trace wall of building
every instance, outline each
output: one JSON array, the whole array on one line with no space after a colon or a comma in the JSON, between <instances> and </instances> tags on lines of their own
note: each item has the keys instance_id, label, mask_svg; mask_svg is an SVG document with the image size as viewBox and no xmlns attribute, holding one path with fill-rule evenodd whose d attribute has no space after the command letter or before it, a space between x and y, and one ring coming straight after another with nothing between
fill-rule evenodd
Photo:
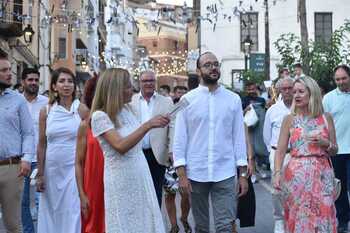
<instances>
[{"instance_id":1,"label":"wall of building","mask_svg":"<svg viewBox=\"0 0 350 233\"><path fill-rule=\"evenodd\" d=\"M172 88L177 85L183 85L187 86L186 63L188 45L187 42L187 32L184 24L173 24L172 22L160 21L158 28L150 29L147 21L142 19L138 19L141 25L137 42L140 45L144 46L147 50L149 54L149 58L154 61L153 68L156 72L157 76L157 86L168 85Z\"/></svg>"},{"instance_id":2,"label":"wall of building","mask_svg":"<svg viewBox=\"0 0 350 233\"><path fill-rule=\"evenodd\" d=\"M201 0L201 16L205 18L207 11L207 6L213 4L217 4L218 12L220 16L215 29L213 31L213 25L206 20L201 21L200 48L201 46L201 52L210 51L214 52L222 62L221 70L222 76L222 82L229 86L232 85L232 70L244 70L244 54L240 48L240 19L239 15L233 17L231 21L222 17L223 14L232 15L233 6L239 6L239 0L230 0L220 1L224 4L221 6L218 0ZM270 38L271 62L270 69L271 75L271 79L277 78L277 72L276 65L279 61L280 57L273 44L282 34L290 32L300 36L300 26L297 17L297 1L285 0L280 0L274 5L272 0L269 0ZM350 18L348 14L350 7L348 0L335 0L331 1L319 0L308 0L306 8L307 10L307 19L309 38L313 40L315 32L314 17L314 12L332 12L332 23L333 31L338 28L343 24L345 19ZM257 53L264 53L265 49L264 8L262 0L256 1L243 1L241 8L249 11L258 12L258 49ZM239 85L236 81L235 86ZM250 3L252 7L250 10Z\"/></svg>"}]
</instances>

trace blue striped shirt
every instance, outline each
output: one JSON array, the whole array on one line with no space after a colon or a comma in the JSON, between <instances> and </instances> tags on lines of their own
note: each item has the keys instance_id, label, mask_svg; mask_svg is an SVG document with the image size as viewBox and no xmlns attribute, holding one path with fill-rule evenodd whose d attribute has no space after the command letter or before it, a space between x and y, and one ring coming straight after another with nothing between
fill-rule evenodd
<instances>
[{"instance_id":1,"label":"blue striped shirt","mask_svg":"<svg viewBox=\"0 0 350 233\"><path fill-rule=\"evenodd\" d=\"M11 157L18 156L23 156L22 160L26 161L31 162L35 155L33 122L30 114L24 97L20 94L10 89L5 89L0 95L0 161Z\"/></svg>"}]
</instances>

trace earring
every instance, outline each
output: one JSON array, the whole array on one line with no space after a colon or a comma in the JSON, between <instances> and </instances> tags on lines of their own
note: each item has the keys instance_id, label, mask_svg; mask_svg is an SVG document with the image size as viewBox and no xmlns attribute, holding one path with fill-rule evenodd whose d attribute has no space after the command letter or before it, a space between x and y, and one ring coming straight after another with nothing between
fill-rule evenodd
<instances>
[{"instance_id":1,"label":"earring","mask_svg":"<svg viewBox=\"0 0 350 233\"><path fill-rule=\"evenodd\" d=\"M54 91L54 97L57 98L58 96L58 92L56 91Z\"/></svg>"}]
</instances>

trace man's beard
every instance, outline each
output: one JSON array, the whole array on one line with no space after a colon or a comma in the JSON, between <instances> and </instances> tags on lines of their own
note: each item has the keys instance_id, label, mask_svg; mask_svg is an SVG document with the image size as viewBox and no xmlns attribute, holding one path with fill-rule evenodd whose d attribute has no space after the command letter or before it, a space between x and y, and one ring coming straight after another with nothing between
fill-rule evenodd
<instances>
[{"instance_id":1,"label":"man's beard","mask_svg":"<svg viewBox=\"0 0 350 233\"><path fill-rule=\"evenodd\" d=\"M0 89L4 90L5 89L10 87L13 85L3 82L4 81L0 81Z\"/></svg>"},{"instance_id":2,"label":"man's beard","mask_svg":"<svg viewBox=\"0 0 350 233\"><path fill-rule=\"evenodd\" d=\"M217 77L218 78L214 79L209 75L203 75L202 77L204 84L208 85L212 85L217 84L218 81L220 77L220 73L217 73Z\"/></svg>"},{"instance_id":3,"label":"man's beard","mask_svg":"<svg viewBox=\"0 0 350 233\"><path fill-rule=\"evenodd\" d=\"M29 94L32 95L37 95L39 90L39 87L37 86L33 87L35 86L29 87L31 86L24 88L24 91Z\"/></svg>"}]
</instances>

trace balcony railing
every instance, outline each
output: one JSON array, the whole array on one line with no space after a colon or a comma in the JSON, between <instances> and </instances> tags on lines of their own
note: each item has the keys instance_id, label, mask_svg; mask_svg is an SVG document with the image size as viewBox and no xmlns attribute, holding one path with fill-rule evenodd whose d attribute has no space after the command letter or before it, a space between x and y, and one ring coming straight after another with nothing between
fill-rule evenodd
<instances>
[{"instance_id":1,"label":"balcony railing","mask_svg":"<svg viewBox=\"0 0 350 233\"><path fill-rule=\"evenodd\" d=\"M22 18L21 20L23 9L23 0L14 0L12 1L0 0L0 35L4 37L18 37L22 35Z\"/></svg>"}]
</instances>

